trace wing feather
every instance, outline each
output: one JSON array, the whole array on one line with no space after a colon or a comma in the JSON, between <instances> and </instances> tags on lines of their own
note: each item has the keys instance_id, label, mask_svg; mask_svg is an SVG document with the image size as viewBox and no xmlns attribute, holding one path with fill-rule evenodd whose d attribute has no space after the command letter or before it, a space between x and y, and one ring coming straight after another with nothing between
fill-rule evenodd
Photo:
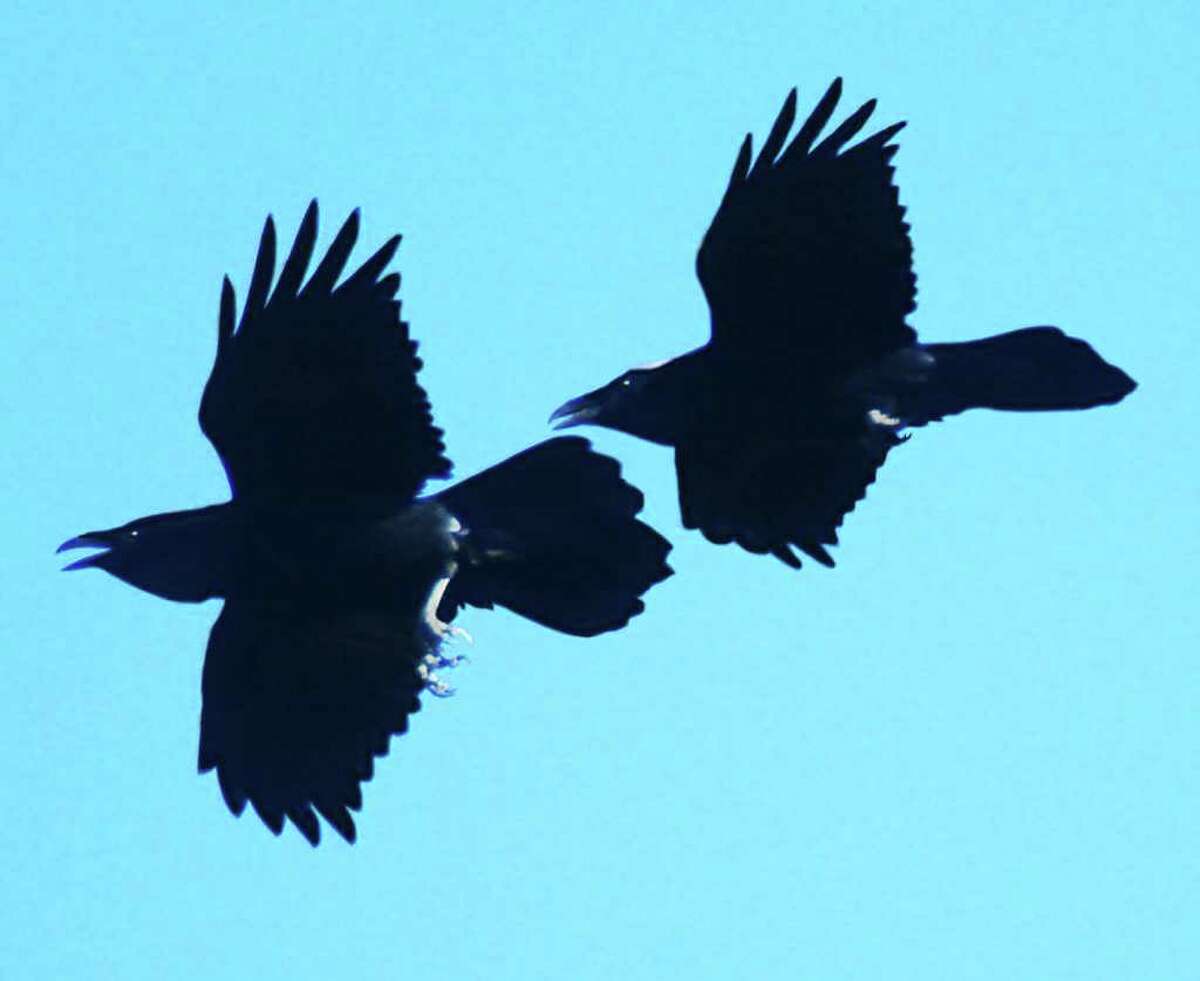
<instances>
[{"instance_id":1,"label":"wing feather","mask_svg":"<svg viewBox=\"0 0 1200 981\"><path fill-rule=\"evenodd\" d=\"M337 292L346 296L350 296L376 282L384 268L388 265L395 253L402 239L401 235L394 235L355 272L342 285Z\"/></svg>"},{"instance_id":2,"label":"wing feather","mask_svg":"<svg viewBox=\"0 0 1200 981\"><path fill-rule=\"evenodd\" d=\"M304 295L321 295L331 293L346 264L356 242L359 228L360 216L359 210L355 209L346 220L326 253L304 288Z\"/></svg>"},{"instance_id":3,"label":"wing feather","mask_svg":"<svg viewBox=\"0 0 1200 981\"><path fill-rule=\"evenodd\" d=\"M290 253L283 266L273 294L273 299L277 301L294 298L298 293L302 279L310 261L315 247L318 217L316 200L310 203L303 217Z\"/></svg>"},{"instance_id":4,"label":"wing feather","mask_svg":"<svg viewBox=\"0 0 1200 981\"><path fill-rule=\"evenodd\" d=\"M779 161L780 165L786 165L796 158L801 158L808 154L816 138L832 116L842 92L842 79L839 77L834 80L817 105L798 131L796 136Z\"/></svg>"},{"instance_id":5,"label":"wing feather","mask_svg":"<svg viewBox=\"0 0 1200 981\"><path fill-rule=\"evenodd\" d=\"M824 140L811 153L814 158L834 156L844 145L860 131L873 112L876 107L876 100L870 99L841 124Z\"/></svg>"},{"instance_id":6,"label":"wing feather","mask_svg":"<svg viewBox=\"0 0 1200 981\"><path fill-rule=\"evenodd\" d=\"M218 349L224 346L233 336L235 330L236 306L236 298L233 286L227 275L223 279L220 303L218 326Z\"/></svg>"},{"instance_id":7,"label":"wing feather","mask_svg":"<svg viewBox=\"0 0 1200 981\"><path fill-rule=\"evenodd\" d=\"M245 304L240 329L245 329L259 318L265 308L274 271L276 244L276 233L273 218L269 215L265 222Z\"/></svg>"},{"instance_id":8,"label":"wing feather","mask_svg":"<svg viewBox=\"0 0 1200 981\"><path fill-rule=\"evenodd\" d=\"M797 96L797 91L794 87L790 92L761 150L750 176L754 177L768 170L774 163L795 120Z\"/></svg>"}]
</instances>

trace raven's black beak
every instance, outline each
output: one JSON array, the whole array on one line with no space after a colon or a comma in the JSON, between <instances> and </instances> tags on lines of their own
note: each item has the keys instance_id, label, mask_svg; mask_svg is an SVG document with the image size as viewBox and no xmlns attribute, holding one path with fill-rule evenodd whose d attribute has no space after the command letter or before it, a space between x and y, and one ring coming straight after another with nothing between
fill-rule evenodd
<instances>
[{"instance_id":1,"label":"raven's black beak","mask_svg":"<svg viewBox=\"0 0 1200 981\"><path fill-rule=\"evenodd\" d=\"M112 543L106 533L100 532L90 532L70 539L61 544L56 550L56 554L75 549L84 548L92 548L102 550L77 560L64 567L63 571L72 571L85 568L93 567L99 559L107 553Z\"/></svg>"},{"instance_id":2,"label":"raven's black beak","mask_svg":"<svg viewBox=\"0 0 1200 981\"><path fill-rule=\"evenodd\" d=\"M601 406L596 397L596 393L591 393L571 400L558 407L550 416L548 422L554 424L556 430L568 428L593 421L600 414Z\"/></svg>"}]
</instances>

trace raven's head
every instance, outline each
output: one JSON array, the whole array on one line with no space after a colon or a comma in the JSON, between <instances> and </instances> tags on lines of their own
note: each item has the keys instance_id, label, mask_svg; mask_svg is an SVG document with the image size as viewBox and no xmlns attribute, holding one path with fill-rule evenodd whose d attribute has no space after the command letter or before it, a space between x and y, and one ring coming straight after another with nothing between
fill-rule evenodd
<instances>
[{"instance_id":1,"label":"raven's head","mask_svg":"<svg viewBox=\"0 0 1200 981\"><path fill-rule=\"evenodd\" d=\"M169 600L197 602L222 593L227 565L229 523L225 513L227 506L156 515L136 520L112 529L88 532L70 539L58 547L57 552L83 548L98 550L67 565L63 571L98 568L135 587Z\"/></svg>"},{"instance_id":2,"label":"raven's head","mask_svg":"<svg viewBox=\"0 0 1200 981\"><path fill-rule=\"evenodd\" d=\"M549 420L557 430L587 424L611 428L661 445L674 445L686 426L687 413L694 402L688 389L689 360L685 357L627 371L600 388L568 401L554 411Z\"/></svg>"}]
</instances>

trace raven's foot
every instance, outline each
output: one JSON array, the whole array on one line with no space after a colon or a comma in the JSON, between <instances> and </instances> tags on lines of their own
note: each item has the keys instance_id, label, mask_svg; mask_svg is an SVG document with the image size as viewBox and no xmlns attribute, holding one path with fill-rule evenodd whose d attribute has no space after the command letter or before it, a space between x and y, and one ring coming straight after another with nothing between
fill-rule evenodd
<instances>
[{"instance_id":1,"label":"raven's foot","mask_svg":"<svg viewBox=\"0 0 1200 981\"><path fill-rule=\"evenodd\" d=\"M455 693L455 689L439 677L431 668L444 666L452 667L456 665L442 659L437 655L427 655L417 667L418 676L424 684L426 691L437 697L449 697Z\"/></svg>"},{"instance_id":2,"label":"raven's foot","mask_svg":"<svg viewBox=\"0 0 1200 981\"><path fill-rule=\"evenodd\" d=\"M438 697L446 697L454 693L454 689L440 678L435 672L441 669L452 669L469 659L464 655L444 656L439 649L442 644L460 640L473 645L473 638L465 629L448 624L437 617L437 611L451 578L445 576L434 585L423 611L423 623L435 639L437 646L434 651L425 655L418 666L418 675L424 683L427 691Z\"/></svg>"},{"instance_id":3,"label":"raven's foot","mask_svg":"<svg viewBox=\"0 0 1200 981\"><path fill-rule=\"evenodd\" d=\"M455 689L440 678L436 671L444 669L453 669L470 660L466 655L458 654L446 656L439 649L423 656L417 668L418 674L425 685L426 690L437 697L446 697L454 694ZM471 636L465 630L427 618L425 623L441 642L463 637L468 643L473 643Z\"/></svg>"},{"instance_id":4,"label":"raven's foot","mask_svg":"<svg viewBox=\"0 0 1200 981\"><path fill-rule=\"evenodd\" d=\"M455 693L455 689L444 681L436 674L430 671L426 665L422 664L418 666L418 674L424 684L425 690L436 697L450 697Z\"/></svg>"},{"instance_id":5,"label":"raven's foot","mask_svg":"<svg viewBox=\"0 0 1200 981\"><path fill-rule=\"evenodd\" d=\"M430 615L425 621L426 625L435 636L443 643L462 641L470 646L474 646L474 640L471 634L464 629L441 621Z\"/></svg>"}]
</instances>

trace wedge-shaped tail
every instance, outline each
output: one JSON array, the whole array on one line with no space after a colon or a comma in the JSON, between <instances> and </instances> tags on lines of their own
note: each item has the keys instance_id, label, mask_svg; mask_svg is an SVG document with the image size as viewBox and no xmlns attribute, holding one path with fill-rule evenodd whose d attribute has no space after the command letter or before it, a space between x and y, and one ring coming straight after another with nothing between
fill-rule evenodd
<instances>
[{"instance_id":1,"label":"wedge-shaped tail","mask_svg":"<svg viewBox=\"0 0 1200 981\"><path fill-rule=\"evenodd\" d=\"M1056 327L1043 326L1026 328L970 342L926 345L924 349L934 359L926 383L900 398L900 413L907 425L921 425L974 407L1016 411L1040 411L1085 409L1118 402L1135 389L1137 385L1125 372L1103 360L1087 342L1066 335Z\"/></svg>"},{"instance_id":2,"label":"wedge-shaped tail","mask_svg":"<svg viewBox=\"0 0 1200 981\"><path fill-rule=\"evenodd\" d=\"M643 505L642 493L622 479L617 461L593 451L583 438L558 438L540 444L439 494L437 499L463 524L465 532L458 568L438 611L447 622L464 603L489 609L498 604L545 626L576 636L590 636L620 628L643 609L641 594L672 573L665 560L671 546L662 536L636 518Z\"/></svg>"}]
</instances>

